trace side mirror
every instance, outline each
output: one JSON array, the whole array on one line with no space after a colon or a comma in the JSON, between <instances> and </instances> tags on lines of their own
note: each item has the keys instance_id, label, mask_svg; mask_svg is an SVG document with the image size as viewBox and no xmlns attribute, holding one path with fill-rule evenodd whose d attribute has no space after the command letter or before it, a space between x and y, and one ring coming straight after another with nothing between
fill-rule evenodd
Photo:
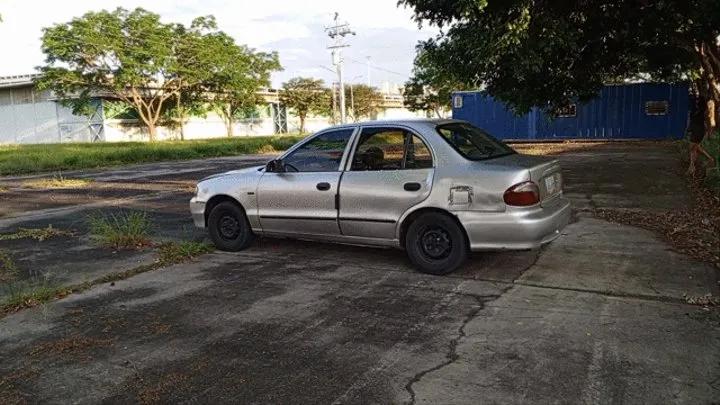
<instances>
[{"instance_id":1,"label":"side mirror","mask_svg":"<svg viewBox=\"0 0 720 405\"><path fill-rule=\"evenodd\" d=\"M281 160L277 159L276 159L269 161L266 165L266 172L276 173L279 172L283 172L284 168Z\"/></svg>"}]
</instances>

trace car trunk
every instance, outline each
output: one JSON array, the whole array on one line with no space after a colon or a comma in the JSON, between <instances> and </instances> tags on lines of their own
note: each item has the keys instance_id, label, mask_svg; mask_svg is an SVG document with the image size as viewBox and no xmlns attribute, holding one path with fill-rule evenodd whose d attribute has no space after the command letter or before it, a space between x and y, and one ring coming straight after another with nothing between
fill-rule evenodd
<instances>
[{"instance_id":1,"label":"car trunk","mask_svg":"<svg viewBox=\"0 0 720 405\"><path fill-rule=\"evenodd\" d=\"M497 159L494 163L526 169L527 169L530 176L530 180L534 182L540 187L541 206L551 205L561 193L562 189L562 180L561 167L558 159L550 157L518 154L514 154Z\"/></svg>"}]
</instances>

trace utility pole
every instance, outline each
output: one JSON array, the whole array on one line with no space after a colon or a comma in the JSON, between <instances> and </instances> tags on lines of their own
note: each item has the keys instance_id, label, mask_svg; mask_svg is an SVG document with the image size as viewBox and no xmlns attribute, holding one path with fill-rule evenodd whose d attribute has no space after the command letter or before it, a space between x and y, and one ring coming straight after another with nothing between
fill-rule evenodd
<instances>
[{"instance_id":1,"label":"utility pole","mask_svg":"<svg viewBox=\"0 0 720 405\"><path fill-rule=\"evenodd\" d=\"M345 115L345 97L344 90L343 67L342 49L350 46L344 43L344 37L349 34L356 35L356 33L350 30L349 23L339 24L338 19L338 13L336 12L334 16L334 26L326 27L325 30L333 41L333 43L327 49L331 49L333 65L336 67L339 81L340 115L340 119L343 124L346 122Z\"/></svg>"},{"instance_id":2,"label":"utility pole","mask_svg":"<svg viewBox=\"0 0 720 405\"><path fill-rule=\"evenodd\" d=\"M332 122L333 120L333 124L337 124L337 100L335 95L337 82L333 82L331 87L332 89L332 102L333 116Z\"/></svg>"}]
</instances>

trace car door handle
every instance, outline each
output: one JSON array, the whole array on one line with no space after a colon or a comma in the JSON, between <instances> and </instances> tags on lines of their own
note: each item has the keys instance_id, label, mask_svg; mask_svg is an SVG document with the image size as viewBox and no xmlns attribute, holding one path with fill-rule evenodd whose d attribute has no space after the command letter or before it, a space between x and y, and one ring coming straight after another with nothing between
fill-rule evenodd
<instances>
[{"instance_id":1,"label":"car door handle","mask_svg":"<svg viewBox=\"0 0 720 405\"><path fill-rule=\"evenodd\" d=\"M330 184L326 182L321 182L316 185L317 189L321 191L326 191L330 189Z\"/></svg>"},{"instance_id":2,"label":"car door handle","mask_svg":"<svg viewBox=\"0 0 720 405\"><path fill-rule=\"evenodd\" d=\"M421 189L421 184L416 182L410 182L404 184L404 189L407 191L417 191Z\"/></svg>"}]
</instances>

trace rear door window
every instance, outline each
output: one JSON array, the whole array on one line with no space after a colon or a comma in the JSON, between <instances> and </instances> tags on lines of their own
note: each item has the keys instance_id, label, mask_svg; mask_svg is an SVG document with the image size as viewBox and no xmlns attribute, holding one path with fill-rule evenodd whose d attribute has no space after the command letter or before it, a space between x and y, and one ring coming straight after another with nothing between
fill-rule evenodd
<instances>
[{"instance_id":1,"label":"rear door window","mask_svg":"<svg viewBox=\"0 0 720 405\"><path fill-rule=\"evenodd\" d=\"M402 128L382 127L384 128L363 128L352 162L351 171L375 171L432 168L433 162L429 149L419 137Z\"/></svg>"},{"instance_id":2,"label":"rear door window","mask_svg":"<svg viewBox=\"0 0 720 405\"><path fill-rule=\"evenodd\" d=\"M513 149L484 131L472 125L464 123L451 123L437 126L438 133L457 151L463 156L470 160L484 160L508 155L516 153Z\"/></svg>"}]
</instances>

